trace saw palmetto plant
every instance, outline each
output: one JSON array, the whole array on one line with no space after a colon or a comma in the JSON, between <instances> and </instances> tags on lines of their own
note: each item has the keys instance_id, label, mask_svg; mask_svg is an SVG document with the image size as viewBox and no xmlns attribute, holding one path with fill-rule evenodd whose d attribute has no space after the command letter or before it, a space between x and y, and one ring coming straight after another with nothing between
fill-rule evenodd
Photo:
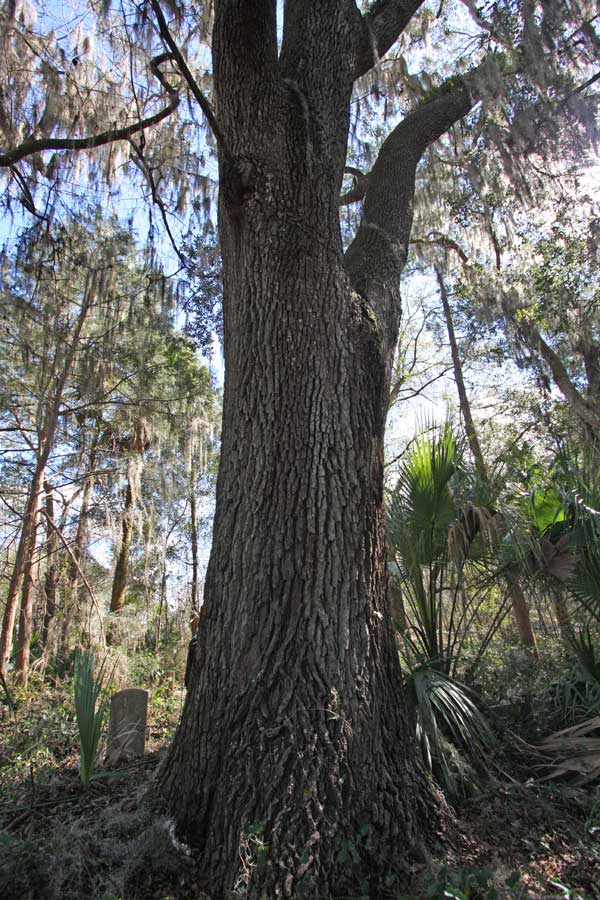
<instances>
[{"instance_id":1,"label":"saw palmetto plant","mask_svg":"<svg viewBox=\"0 0 600 900\"><path fill-rule=\"evenodd\" d=\"M417 741L425 764L452 798L467 795L476 787L479 774L487 770L489 753L495 740L472 695L456 678L459 666L466 662L464 655L467 640L474 643L472 634L478 634L475 656L479 658L505 613L506 605L501 600L481 636L474 625L481 607L489 598L493 565L492 546L495 540L494 514L478 497L477 480L464 464L462 447L450 423L430 428L415 440L404 458L396 485L388 499L388 542L392 580L398 588L404 608L401 635L403 664L407 667L406 685L415 713Z\"/></svg>"},{"instance_id":2,"label":"saw palmetto plant","mask_svg":"<svg viewBox=\"0 0 600 900\"><path fill-rule=\"evenodd\" d=\"M417 666L406 678L407 691L414 707L417 743L426 766L452 798L469 795L478 787L478 775L488 772L490 752L495 744L495 738L484 717L478 708L470 691L454 679L429 666Z\"/></svg>"},{"instance_id":3,"label":"saw palmetto plant","mask_svg":"<svg viewBox=\"0 0 600 900\"><path fill-rule=\"evenodd\" d=\"M391 576L398 584L405 612L405 620L402 635L409 664L427 664L449 675L456 675L467 636L476 622L481 605L487 601L492 583L489 577L493 569L491 551L495 536L494 514L477 496L477 480L464 464L462 447L451 424L447 423L427 429L413 442L402 463L396 485L387 499L387 531ZM506 604L500 603L490 625L481 636L476 654L481 652L506 611ZM471 577L468 584L465 579L467 569Z\"/></svg>"}]
</instances>

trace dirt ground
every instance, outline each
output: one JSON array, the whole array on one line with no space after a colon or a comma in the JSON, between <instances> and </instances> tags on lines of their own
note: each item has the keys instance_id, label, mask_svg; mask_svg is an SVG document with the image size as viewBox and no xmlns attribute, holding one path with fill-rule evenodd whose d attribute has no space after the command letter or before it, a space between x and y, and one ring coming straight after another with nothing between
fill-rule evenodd
<instances>
[{"instance_id":1,"label":"dirt ground","mask_svg":"<svg viewBox=\"0 0 600 900\"><path fill-rule=\"evenodd\" d=\"M145 758L115 772L100 771L100 777L84 790L78 779L75 731L59 717L40 726L40 733L52 732L53 748L32 740L31 722L19 733L6 718L0 722L0 899L8 900L182 900L211 894L191 855L181 851L169 822L141 804L171 734L179 703L161 714L153 713ZM402 900L541 900L559 897L568 900L600 900L600 786L533 782L520 770L518 780L500 776L477 794L451 810L455 823L435 859L413 867L413 880L403 888Z\"/></svg>"}]
</instances>

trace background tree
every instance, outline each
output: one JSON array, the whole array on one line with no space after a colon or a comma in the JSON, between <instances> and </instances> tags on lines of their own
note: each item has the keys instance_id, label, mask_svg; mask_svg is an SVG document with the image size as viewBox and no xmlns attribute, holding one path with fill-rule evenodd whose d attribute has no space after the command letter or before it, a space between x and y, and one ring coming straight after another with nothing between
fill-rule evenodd
<instances>
[{"instance_id":1,"label":"background tree","mask_svg":"<svg viewBox=\"0 0 600 900\"><path fill-rule=\"evenodd\" d=\"M155 263L147 266L128 229L94 215L79 217L59 230L60 244L53 229L40 235L40 228L22 236L22 254L7 267L3 305L9 327L1 350L6 389L3 429L11 437L4 456L4 473L20 471L22 485L10 497L3 493L18 519L20 539L12 564L11 587L19 575L24 584L15 668L26 682L34 623L39 622L40 645L47 645L50 632L53 646L44 646L43 667L54 654L67 658L74 644L90 640L91 622L105 613L85 574L91 512L96 540L105 527L98 515L98 486L101 481L118 484L119 468L110 457L107 434L128 443L130 455L146 448L148 430L159 436L181 427L180 410L206 408L205 419L197 418L198 440L202 443L212 411L212 390L207 369L197 361L188 339L174 331L174 299ZM53 484L43 515L47 538L36 553L37 520L28 533L27 509L33 494L43 501L40 477ZM5 667L8 660L18 593L10 588L4 612ZM47 590L36 592L33 573L41 563ZM124 596L128 555L120 553L121 589ZM130 539L134 524L132 509L126 517ZM41 433L41 453L34 437ZM128 422L133 428L123 437Z\"/></svg>"}]
</instances>

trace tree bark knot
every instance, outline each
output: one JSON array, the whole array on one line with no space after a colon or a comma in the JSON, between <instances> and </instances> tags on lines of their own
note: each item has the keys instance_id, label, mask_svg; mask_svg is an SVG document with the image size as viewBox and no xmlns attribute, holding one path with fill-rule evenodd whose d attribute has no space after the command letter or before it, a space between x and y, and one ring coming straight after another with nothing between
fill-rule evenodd
<instances>
[{"instance_id":1,"label":"tree bark knot","mask_svg":"<svg viewBox=\"0 0 600 900\"><path fill-rule=\"evenodd\" d=\"M257 167L255 161L247 157L240 156L230 160L226 160L223 167L223 173L221 181L221 190L223 199L228 212L234 219L242 213L245 204L254 195L257 181Z\"/></svg>"}]
</instances>

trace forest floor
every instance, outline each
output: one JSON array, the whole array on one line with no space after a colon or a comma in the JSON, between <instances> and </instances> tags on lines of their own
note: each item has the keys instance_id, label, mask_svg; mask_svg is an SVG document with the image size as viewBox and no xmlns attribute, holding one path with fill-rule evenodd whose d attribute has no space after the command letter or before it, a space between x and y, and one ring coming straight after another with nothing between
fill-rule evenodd
<instances>
[{"instance_id":1,"label":"forest floor","mask_svg":"<svg viewBox=\"0 0 600 900\"><path fill-rule=\"evenodd\" d=\"M103 769L86 790L78 780L76 730L68 695L40 687L19 708L15 719L0 709L0 897L4 900L188 900L207 890L191 856L185 854L175 840L168 821L140 805L173 730L181 708L181 694L151 695L147 751L144 759L112 773ZM539 783L521 777L521 781L496 779L481 793L454 807L457 829L436 861L414 868L414 881L404 889L403 900L504 900L540 900L560 897L569 900L600 900L600 804L598 786Z\"/></svg>"}]
</instances>

